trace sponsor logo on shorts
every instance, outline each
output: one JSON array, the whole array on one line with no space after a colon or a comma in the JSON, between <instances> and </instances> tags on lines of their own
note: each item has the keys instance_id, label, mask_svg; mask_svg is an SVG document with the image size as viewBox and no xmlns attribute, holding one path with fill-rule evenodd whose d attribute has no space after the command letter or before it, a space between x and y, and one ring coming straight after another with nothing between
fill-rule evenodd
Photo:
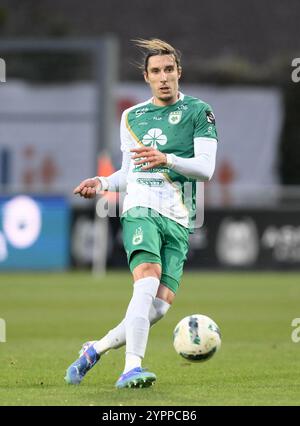
<instances>
[{"instance_id":1,"label":"sponsor logo on shorts","mask_svg":"<svg viewBox=\"0 0 300 426\"><path fill-rule=\"evenodd\" d=\"M143 239L143 231L141 227L138 227L135 231L134 236L133 234L132 244L135 245L140 245L138 244L142 243Z\"/></svg>"}]
</instances>

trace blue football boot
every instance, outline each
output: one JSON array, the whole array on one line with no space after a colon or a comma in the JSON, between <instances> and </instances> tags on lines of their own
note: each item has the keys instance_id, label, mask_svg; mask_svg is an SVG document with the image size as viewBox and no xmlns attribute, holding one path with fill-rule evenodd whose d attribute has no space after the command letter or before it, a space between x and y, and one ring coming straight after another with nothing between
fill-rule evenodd
<instances>
[{"instance_id":1,"label":"blue football boot","mask_svg":"<svg viewBox=\"0 0 300 426\"><path fill-rule=\"evenodd\" d=\"M131 370L126 373L121 375L115 385L116 388L143 388L151 386L156 380L156 375L153 373L146 371L148 370L138 367Z\"/></svg>"},{"instance_id":2,"label":"blue football boot","mask_svg":"<svg viewBox=\"0 0 300 426\"><path fill-rule=\"evenodd\" d=\"M75 362L70 365L66 372L65 381L69 384L80 384L82 380L89 370L97 363L100 358L100 356L94 348L92 343L87 342L87 343L83 345L83 349L79 352L80 356Z\"/></svg>"}]
</instances>

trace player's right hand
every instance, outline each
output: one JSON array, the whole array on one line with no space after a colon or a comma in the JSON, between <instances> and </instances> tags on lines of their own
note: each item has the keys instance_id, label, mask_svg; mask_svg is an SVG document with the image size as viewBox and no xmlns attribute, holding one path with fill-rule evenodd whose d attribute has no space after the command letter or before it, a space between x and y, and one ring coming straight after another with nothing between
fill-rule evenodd
<instances>
[{"instance_id":1,"label":"player's right hand","mask_svg":"<svg viewBox=\"0 0 300 426\"><path fill-rule=\"evenodd\" d=\"M101 189L101 184L99 180L97 179L90 178L90 179L83 180L74 190L73 192L74 194L78 194L83 197L86 198L93 198L95 197L97 192Z\"/></svg>"}]
</instances>

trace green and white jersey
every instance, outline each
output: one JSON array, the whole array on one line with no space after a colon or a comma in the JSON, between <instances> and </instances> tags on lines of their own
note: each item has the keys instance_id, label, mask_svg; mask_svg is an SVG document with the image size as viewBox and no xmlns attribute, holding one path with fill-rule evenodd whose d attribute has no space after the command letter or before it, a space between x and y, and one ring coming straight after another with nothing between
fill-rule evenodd
<instances>
[{"instance_id":1,"label":"green and white jersey","mask_svg":"<svg viewBox=\"0 0 300 426\"><path fill-rule=\"evenodd\" d=\"M194 157L194 144L197 143L197 138L208 138L217 139L217 135L214 117L211 107L206 103L196 98L180 94L178 101L170 106L157 106L152 103L152 99L132 107L123 112L121 123L121 151L130 153L130 149L142 146L150 146L167 154L174 154L179 157L188 158ZM127 192L123 207L123 213L133 207L141 206L151 208L186 227L190 227L190 223L195 211L195 200L196 180L182 175L166 167L156 167L150 170L144 171L131 160L127 180ZM188 202L183 193L189 192Z\"/></svg>"}]
</instances>

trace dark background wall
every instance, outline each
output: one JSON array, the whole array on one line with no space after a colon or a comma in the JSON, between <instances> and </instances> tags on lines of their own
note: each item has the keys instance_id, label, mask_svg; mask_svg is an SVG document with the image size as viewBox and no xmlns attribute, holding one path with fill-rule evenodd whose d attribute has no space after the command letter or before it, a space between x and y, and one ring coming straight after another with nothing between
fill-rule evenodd
<instances>
[{"instance_id":1,"label":"dark background wall","mask_svg":"<svg viewBox=\"0 0 300 426\"><path fill-rule=\"evenodd\" d=\"M254 64L265 77L285 62L290 56L294 56L300 49L299 25L300 11L300 4L298 0L253 0L249 1L231 0L215 0L211 1L191 0L154 0L150 1L132 0L125 1L119 0L84 1L80 0L1 0L0 5L0 33L2 37L35 36L95 36L107 33L117 34L121 44L121 63L120 76L123 80L136 78L136 72L130 64L137 58L137 53L130 42L133 37L158 37L168 40L184 52L184 66L190 78L196 78L198 70L203 72L203 68L214 61L214 68L218 67L228 68L233 61L237 72L245 72ZM252 74L259 72L252 69Z\"/></svg>"}]
</instances>

